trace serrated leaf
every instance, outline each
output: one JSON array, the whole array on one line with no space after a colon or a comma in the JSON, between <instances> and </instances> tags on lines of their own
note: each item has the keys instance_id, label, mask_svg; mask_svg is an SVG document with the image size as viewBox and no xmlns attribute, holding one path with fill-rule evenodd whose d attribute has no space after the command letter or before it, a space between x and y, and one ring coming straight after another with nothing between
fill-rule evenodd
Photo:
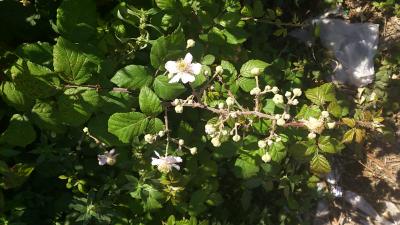
<instances>
[{"instance_id":1,"label":"serrated leaf","mask_svg":"<svg viewBox=\"0 0 400 225\"><path fill-rule=\"evenodd\" d=\"M64 0L61 4L57 11L57 29L59 33L63 36L68 38L74 41L86 41L95 36L97 23L96 6L95 1L91 0Z\"/></svg>"},{"instance_id":2,"label":"serrated leaf","mask_svg":"<svg viewBox=\"0 0 400 225\"><path fill-rule=\"evenodd\" d=\"M236 176L241 177L239 178L247 179L254 176L258 173L260 169L258 165L257 167L255 160L249 157L245 156L242 156L238 158L235 163L235 172Z\"/></svg>"},{"instance_id":3,"label":"serrated leaf","mask_svg":"<svg viewBox=\"0 0 400 225\"><path fill-rule=\"evenodd\" d=\"M314 156L310 163L310 168L312 172L319 174L326 174L330 172L331 171L331 167L327 159L323 155L319 154L318 154Z\"/></svg>"},{"instance_id":4,"label":"serrated leaf","mask_svg":"<svg viewBox=\"0 0 400 225\"><path fill-rule=\"evenodd\" d=\"M4 81L1 85L1 94L2 98L5 102L7 104L11 106L20 111L22 111L30 109L34 103L34 101L32 97L26 95L17 88L14 83L8 81Z\"/></svg>"},{"instance_id":5,"label":"serrated leaf","mask_svg":"<svg viewBox=\"0 0 400 225\"><path fill-rule=\"evenodd\" d=\"M318 140L318 146L320 150L326 153L330 153L332 154L337 153L336 147L335 147L331 141L331 137L329 136L320 136Z\"/></svg>"},{"instance_id":6,"label":"serrated leaf","mask_svg":"<svg viewBox=\"0 0 400 225\"><path fill-rule=\"evenodd\" d=\"M176 0L155 0L157 7L158 7L163 10L172 10L176 8L176 4L177 4Z\"/></svg>"},{"instance_id":7,"label":"serrated leaf","mask_svg":"<svg viewBox=\"0 0 400 225\"><path fill-rule=\"evenodd\" d=\"M286 147L281 143L283 142L276 142L270 147L269 152L271 156L271 159L276 162L281 162L286 156L287 152L286 151Z\"/></svg>"},{"instance_id":8,"label":"serrated leaf","mask_svg":"<svg viewBox=\"0 0 400 225\"><path fill-rule=\"evenodd\" d=\"M318 106L314 105L308 106L310 105L303 105L299 112L296 116L296 118L301 119L309 119L310 117L319 118L321 111Z\"/></svg>"},{"instance_id":9,"label":"serrated leaf","mask_svg":"<svg viewBox=\"0 0 400 225\"><path fill-rule=\"evenodd\" d=\"M355 133L355 128L348 130L344 135L342 141L342 143L349 143L353 141Z\"/></svg>"},{"instance_id":10,"label":"serrated leaf","mask_svg":"<svg viewBox=\"0 0 400 225\"><path fill-rule=\"evenodd\" d=\"M267 66L271 65L263 61L259 60L250 60L243 64L240 70L240 75L244 77L255 77L256 75L251 73L252 69L257 68L259 69L260 74L263 73L263 72Z\"/></svg>"},{"instance_id":11,"label":"serrated leaf","mask_svg":"<svg viewBox=\"0 0 400 225\"><path fill-rule=\"evenodd\" d=\"M124 143L130 143L133 139L133 138L143 134L147 126L148 122L148 118L144 114L137 112L130 112L128 113L116 113L111 116L108 121L108 131L113 134L117 136L119 140L120 140Z\"/></svg>"},{"instance_id":12,"label":"serrated leaf","mask_svg":"<svg viewBox=\"0 0 400 225\"><path fill-rule=\"evenodd\" d=\"M355 132L355 141L360 144L361 143L362 143L365 138L366 134L366 133L365 129L356 129Z\"/></svg>"},{"instance_id":13,"label":"serrated leaf","mask_svg":"<svg viewBox=\"0 0 400 225\"><path fill-rule=\"evenodd\" d=\"M342 122L348 126L352 128L355 127L356 123L357 122L353 119L349 118L342 118Z\"/></svg>"},{"instance_id":14,"label":"serrated leaf","mask_svg":"<svg viewBox=\"0 0 400 225\"><path fill-rule=\"evenodd\" d=\"M117 71L113 78L110 80L119 87L131 89L135 90L136 89L140 89L141 87L150 85L153 79L153 78L148 70L149 69L144 66L136 65L129 65Z\"/></svg>"},{"instance_id":15,"label":"serrated leaf","mask_svg":"<svg viewBox=\"0 0 400 225\"><path fill-rule=\"evenodd\" d=\"M91 118L88 123L88 127L90 134L97 138L99 140L103 143L104 143L108 146L123 146L124 144L120 141L118 139L115 135L111 134L108 130L108 122L109 116L104 114L100 114Z\"/></svg>"},{"instance_id":16,"label":"serrated leaf","mask_svg":"<svg viewBox=\"0 0 400 225\"><path fill-rule=\"evenodd\" d=\"M90 56L84 53L80 50L80 46L69 41L61 37L59 37L53 51L54 61L54 70L59 73L60 77L67 82L78 85L83 84L91 78L93 73L97 71L98 67L93 59L96 56Z\"/></svg>"},{"instance_id":17,"label":"serrated leaf","mask_svg":"<svg viewBox=\"0 0 400 225\"><path fill-rule=\"evenodd\" d=\"M152 134L156 134L160 131L164 130L164 123L158 118L154 118L150 119L146 128L146 133Z\"/></svg>"},{"instance_id":18,"label":"serrated leaf","mask_svg":"<svg viewBox=\"0 0 400 225\"><path fill-rule=\"evenodd\" d=\"M234 27L232 28L226 28L223 30L223 34L225 35L227 43L234 45L236 45L241 44L247 40L248 34L244 29L238 27Z\"/></svg>"},{"instance_id":19,"label":"serrated leaf","mask_svg":"<svg viewBox=\"0 0 400 225\"><path fill-rule=\"evenodd\" d=\"M145 86L141 90L139 96L139 103L141 111L147 115L153 116L157 116L159 114L163 111L163 109L161 105L161 102L155 93L149 88Z\"/></svg>"},{"instance_id":20,"label":"serrated leaf","mask_svg":"<svg viewBox=\"0 0 400 225\"><path fill-rule=\"evenodd\" d=\"M25 43L21 45L17 48L15 52L19 57L30 61L39 64L46 65L51 65L51 61L53 60L53 53L52 55L53 50L52 46L49 43L45 42L39 42L41 41L34 43Z\"/></svg>"},{"instance_id":21,"label":"serrated leaf","mask_svg":"<svg viewBox=\"0 0 400 225\"><path fill-rule=\"evenodd\" d=\"M115 112L128 112L133 110L131 109L135 107L138 105L138 101L137 97L134 97L128 93L110 91L106 94L102 94L101 97L103 101L102 105L104 106L99 109L104 113L111 114Z\"/></svg>"},{"instance_id":22,"label":"serrated leaf","mask_svg":"<svg viewBox=\"0 0 400 225\"><path fill-rule=\"evenodd\" d=\"M240 77L237 81L238 84L241 89L246 92L250 92L252 89L256 87L256 82L254 78L252 78Z\"/></svg>"},{"instance_id":23,"label":"serrated leaf","mask_svg":"<svg viewBox=\"0 0 400 225\"><path fill-rule=\"evenodd\" d=\"M202 60L201 63L203 65L212 65L215 61L215 56L210 54L206 55L205 55Z\"/></svg>"},{"instance_id":24,"label":"serrated leaf","mask_svg":"<svg viewBox=\"0 0 400 225\"><path fill-rule=\"evenodd\" d=\"M36 138L36 133L33 127L29 121L27 117L19 114L14 114L11 118L8 126L6 130L2 133L1 137L1 141L9 144L15 146L24 147L33 142Z\"/></svg>"},{"instance_id":25,"label":"serrated leaf","mask_svg":"<svg viewBox=\"0 0 400 225\"><path fill-rule=\"evenodd\" d=\"M332 101L328 106L327 111L328 109L328 112L334 116L334 117L339 118L342 116L342 109L340 105L339 105L337 101Z\"/></svg>"},{"instance_id":26,"label":"serrated leaf","mask_svg":"<svg viewBox=\"0 0 400 225\"><path fill-rule=\"evenodd\" d=\"M168 77L164 76L158 76L154 81L153 85L155 93L162 99L167 100L172 100L176 98L180 95L184 93L186 89L182 84L178 83L169 83L169 81Z\"/></svg>"},{"instance_id":27,"label":"serrated leaf","mask_svg":"<svg viewBox=\"0 0 400 225\"><path fill-rule=\"evenodd\" d=\"M42 129L56 131L56 132L61 130L62 128L61 124L58 118L54 109L54 105L48 102L46 102L38 101L33 107L31 116L33 121L36 125Z\"/></svg>"},{"instance_id":28,"label":"serrated leaf","mask_svg":"<svg viewBox=\"0 0 400 225\"><path fill-rule=\"evenodd\" d=\"M327 83L315 88L309 89L305 92L306 97L312 102L315 104L319 105L323 105L324 103L329 102L336 100L335 93L335 89L333 84L331 83Z\"/></svg>"},{"instance_id":29,"label":"serrated leaf","mask_svg":"<svg viewBox=\"0 0 400 225\"><path fill-rule=\"evenodd\" d=\"M160 69L164 70L164 65L169 58L175 60L183 53L183 49L185 49L185 37L181 29L175 30L175 32L168 36L162 36L153 42L150 53L150 61L152 66L156 69Z\"/></svg>"}]
</instances>

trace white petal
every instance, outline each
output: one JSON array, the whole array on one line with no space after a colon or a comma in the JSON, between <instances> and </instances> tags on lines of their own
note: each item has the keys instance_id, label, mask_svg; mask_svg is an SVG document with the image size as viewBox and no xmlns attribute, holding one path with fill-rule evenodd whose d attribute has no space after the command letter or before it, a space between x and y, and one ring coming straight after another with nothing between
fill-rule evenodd
<instances>
[{"instance_id":1,"label":"white petal","mask_svg":"<svg viewBox=\"0 0 400 225\"><path fill-rule=\"evenodd\" d=\"M168 61L165 65L165 69L170 73L176 73L178 72L177 65L176 61Z\"/></svg>"},{"instance_id":2,"label":"white petal","mask_svg":"<svg viewBox=\"0 0 400 225\"><path fill-rule=\"evenodd\" d=\"M180 166L176 164L172 164L172 166L178 170L180 170Z\"/></svg>"},{"instance_id":3,"label":"white petal","mask_svg":"<svg viewBox=\"0 0 400 225\"><path fill-rule=\"evenodd\" d=\"M179 73L174 76L172 78L169 82L170 83L175 83L179 82L179 81L181 78L181 73Z\"/></svg>"},{"instance_id":4,"label":"white petal","mask_svg":"<svg viewBox=\"0 0 400 225\"><path fill-rule=\"evenodd\" d=\"M151 164L154 165L158 165L163 161L161 160L156 158L152 158L152 160Z\"/></svg>"},{"instance_id":5,"label":"white petal","mask_svg":"<svg viewBox=\"0 0 400 225\"><path fill-rule=\"evenodd\" d=\"M103 155L98 155L98 164L102 166L106 164L107 161L107 157Z\"/></svg>"},{"instance_id":6,"label":"white petal","mask_svg":"<svg viewBox=\"0 0 400 225\"><path fill-rule=\"evenodd\" d=\"M195 81L195 77L191 74L184 72L183 72L181 76L182 82L185 83L191 82Z\"/></svg>"},{"instance_id":7,"label":"white petal","mask_svg":"<svg viewBox=\"0 0 400 225\"><path fill-rule=\"evenodd\" d=\"M180 157L174 157L177 163L178 161L178 163L182 162L182 158Z\"/></svg>"},{"instance_id":8,"label":"white petal","mask_svg":"<svg viewBox=\"0 0 400 225\"><path fill-rule=\"evenodd\" d=\"M160 158L160 154L156 151L154 151L157 157Z\"/></svg>"},{"instance_id":9,"label":"white petal","mask_svg":"<svg viewBox=\"0 0 400 225\"><path fill-rule=\"evenodd\" d=\"M188 52L185 56L184 61L187 65L190 65L193 59L193 56L189 53Z\"/></svg>"},{"instance_id":10,"label":"white petal","mask_svg":"<svg viewBox=\"0 0 400 225\"><path fill-rule=\"evenodd\" d=\"M201 70L201 66L202 67L200 63L194 63L190 65L190 68L193 74L197 75L200 74Z\"/></svg>"}]
</instances>

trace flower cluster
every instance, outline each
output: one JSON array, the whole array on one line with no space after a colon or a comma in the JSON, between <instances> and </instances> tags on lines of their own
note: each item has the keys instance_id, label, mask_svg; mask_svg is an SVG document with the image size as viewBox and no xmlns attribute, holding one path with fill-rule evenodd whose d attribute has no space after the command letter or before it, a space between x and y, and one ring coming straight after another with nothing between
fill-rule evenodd
<instances>
[{"instance_id":1,"label":"flower cluster","mask_svg":"<svg viewBox=\"0 0 400 225\"><path fill-rule=\"evenodd\" d=\"M330 116L328 111L322 111L319 118L310 117L306 120L302 120L303 124L306 126L310 133L308 134L308 138L311 139L312 139L316 138L317 134L321 134L324 130L325 128L325 124L328 128L329 129L333 129L336 125L336 123L334 122L329 122Z\"/></svg>"}]
</instances>

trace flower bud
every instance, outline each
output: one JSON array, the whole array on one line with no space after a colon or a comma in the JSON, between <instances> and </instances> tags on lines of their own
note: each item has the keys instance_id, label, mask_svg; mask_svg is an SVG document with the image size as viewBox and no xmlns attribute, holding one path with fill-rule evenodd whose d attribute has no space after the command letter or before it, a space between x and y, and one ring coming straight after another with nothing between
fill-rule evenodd
<instances>
[{"instance_id":1,"label":"flower bud","mask_svg":"<svg viewBox=\"0 0 400 225\"><path fill-rule=\"evenodd\" d=\"M328 128L331 129L335 128L336 124L336 122L329 122L331 123L327 123Z\"/></svg>"},{"instance_id":2,"label":"flower bud","mask_svg":"<svg viewBox=\"0 0 400 225\"><path fill-rule=\"evenodd\" d=\"M192 39L188 39L187 42L186 49L190 48L195 46L195 41Z\"/></svg>"},{"instance_id":3,"label":"flower bud","mask_svg":"<svg viewBox=\"0 0 400 225\"><path fill-rule=\"evenodd\" d=\"M264 89L266 91L270 91L271 89L272 88L268 85L266 85Z\"/></svg>"},{"instance_id":4,"label":"flower bud","mask_svg":"<svg viewBox=\"0 0 400 225\"><path fill-rule=\"evenodd\" d=\"M290 114L285 113L284 115L283 113L283 118L286 120L290 119Z\"/></svg>"},{"instance_id":5,"label":"flower bud","mask_svg":"<svg viewBox=\"0 0 400 225\"><path fill-rule=\"evenodd\" d=\"M268 139L267 141L267 145L270 146L274 143L272 140Z\"/></svg>"},{"instance_id":6,"label":"flower bud","mask_svg":"<svg viewBox=\"0 0 400 225\"><path fill-rule=\"evenodd\" d=\"M176 113L182 113L183 111L183 106L181 105L176 105L175 108Z\"/></svg>"},{"instance_id":7,"label":"flower bud","mask_svg":"<svg viewBox=\"0 0 400 225\"><path fill-rule=\"evenodd\" d=\"M252 75L256 76L260 75L260 71L261 72L259 68L257 67L253 68L252 68L250 72Z\"/></svg>"},{"instance_id":8,"label":"flower bud","mask_svg":"<svg viewBox=\"0 0 400 225\"><path fill-rule=\"evenodd\" d=\"M273 98L274 99L272 99L275 104L283 104L284 102L283 96L279 94L275 94Z\"/></svg>"},{"instance_id":9,"label":"flower bud","mask_svg":"<svg viewBox=\"0 0 400 225\"><path fill-rule=\"evenodd\" d=\"M277 125L279 126L283 126L286 122L283 118L279 118L276 122Z\"/></svg>"},{"instance_id":10,"label":"flower bud","mask_svg":"<svg viewBox=\"0 0 400 225\"><path fill-rule=\"evenodd\" d=\"M235 134L232 138L234 142L236 142L240 141L241 137L240 136L236 134L236 136Z\"/></svg>"},{"instance_id":11,"label":"flower bud","mask_svg":"<svg viewBox=\"0 0 400 225\"><path fill-rule=\"evenodd\" d=\"M206 124L205 127L205 132L210 135L214 133L215 133L215 127L211 124Z\"/></svg>"},{"instance_id":12,"label":"flower bud","mask_svg":"<svg viewBox=\"0 0 400 225\"><path fill-rule=\"evenodd\" d=\"M281 142L282 140L282 138L280 137L278 137L274 140L277 142Z\"/></svg>"},{"instance_id":13,"label":"flower bud","mask_svg":"<svg viewBox=\"0 0 400 225\"><path fill-rule=\"evenodd\" d=\"M89 131L88 127L84 127L83 130L84 133L88 133Z\"/></svg>"},{"instance_id":14,"label":"flower bud","mask_svg":"<svg viewBox=\"0 0 400 225\"><path fill-rule=\"evenodd\" d=\"M274 86L271 90L274 94L277 94L279 90L278 87Z\"/></svg>"},{"instance_id":15,"label":"flower bud","mask_svg":"<svg viewBox=\"0 0 400 225\"><path fill-rule=\"evenodd\" d=\"M221 67L220 65L216 67L216 73L218 74L222 74L223 72L223 70L222 65Z\"/></svg>"},{"instance_id":16,"label":"flower bud","mask_svg":"<svg viewBox=\"0 0 400 225\"><path fill-rule=\"evenodd\" d=\"M226 100L226 104L229 106L230 106L234 105L235 101L234 98L230 97L229 96Z\"/></svg>"},{"instance_id":17,"label":"flower bud","mask_svg":"<svg viewBox=\"0 0 400 225\"><path fill-rule=\"evenodd\" d=\"M219 137L215 137L211 139L211 142L214 147L220 147L221 145L221 143Z\"/></svg>"},{"instance_id":18,"label":"flower bud","mask_svg":"<svg viewBox=\"0 0 400 225\"><path fill-rule=\"evenodd\" d=\"M297 88L294 88L292 91L295 97L296 96L301 96L302 94L302 93L301 89Z\"/></svg>"},{"instance_id":19,"label":"flower bud","mask_svg":"<svg viewBox=\"0 0 400 225\"><path fill-rule=\"evenodd\" d=\"M268 145L267 144L264 140L259 140L258 143L258 147L260 148L264 148Z\"/></svg>"},{"instance_id":20,"label":"flower bud","mask_svg":"<svg viewBox=\"0 0 400 225\"><path fill-rule=\"evenodd\" d=\"M195 147L193 147L189 149L191 154L193 155L197 154L197 148Z\"/></svg>"},{"instance_id":21,"label":"flower bud","mask_svg":"<svg viewBox=\"0 0 400 225\"><path fill-rule=\"evenodd\" d=\"M230 115L229 116L232 118L237 118L237 113L236 112L232 112L228 114Z\"/></svg>"},{"instance_id":22,"label":"flower bud","mask_svg":"<svg viewBox=\"0 0 400 225\"><path fill-rule=\"evenodd\" d=\"M323 118L328 118L329 116L329 112L327 111L323 111L322 110L321 115Z\"/></svg>"},{"instance_id":23,"label":"flower bud","mask_svg":"<svg viewBox=\"0 0 400 225\"><path fill-rule=\"evenodd\" d=\"M295 100L292 100L291 105L298 105L298 103L299 103L297 99L293 99Z\"/></svg>"},{"instance_id":24,"label":"flower bud","mask_svg":"<svg viewBox=\"0 0 400 225\"><path fill-rule=\"evenodd\" d=\"M184 140L183 139L179 139L178 143L180 146L184 145Z\"/></svg>"},{"instance_id":25,"label":"flower bud","mask_svg":"<svg viewBox=\"0 0 400 225\"><path fill-rule=\"evenodd\" d=\"M250 95L259 95L261 92L260 88L256 87L254 88L250 91Z\"/></svg>"},{"instance_id":26,"label":"flower bud","mask_svg":"<svg viewBox=\"0 0 400 225\"><path fill-rule=\"evenodd\" d=\"M165 135L165 131L159 131L158 134L159 137L163 137Z\"/></svg>"},{"instance_id":27,"label":"flower bud","mask_svg":"<svg viewBox=\"0 0 400 225\"><path fill-rule=\"evenodd\" d=\"M271 161L271 155L267 152L262 156L262 160L266 163L267 163Z\"/></svg>"},{"instance_id":28,"label":"flower bud","mask_svg":"<svg viewBox=\"0 0 400 225\"><path fill-rule=\"evenodd\" d=\"M316 134L312 132L308 134L308 138L311 139L315 139L316 138Z\"/></svg>"},{"instance_id":29,"label":"flower bud","mask_svg":"<svg viewBox=\"0 0 400 225\"><path fill-rule=\"evenodd\" d=\"M289 98L290 96L291 98L292 93L288 91L286 91L285 94L285 96Z\"/></svg>"},{"instance_id":30,"label":"flower bud","mask_svg":"<svg viewBox=\"0 0 400 225\"><path fill-rule=\"evenodd\" d=\"M175 99L172 104L173 105L175 106L179 104L180 102L180 100L179 99Z\"/></svg>"},{"instance_id":31,"label":"flower bud","mask_svg":"<svg viewBox=\"0 0 400 225\"><path fill-rule=\"evenodd\" d=\"M218 104L218 108L221 109L225 108L224 107L224 103L222 102Z\"/></svg>"},{"instance_id":32,"label":"flower bud","mask_svg":"<svg viewBox=\"0 0 400 225\"><path fill-rule=\"evenodd\" d=\"M154 136L150 134L146 134L144 137L145 142L148 142L146 143L152 144L153 143L155 138L154 137Z\"/></svg>"}]
</instances>

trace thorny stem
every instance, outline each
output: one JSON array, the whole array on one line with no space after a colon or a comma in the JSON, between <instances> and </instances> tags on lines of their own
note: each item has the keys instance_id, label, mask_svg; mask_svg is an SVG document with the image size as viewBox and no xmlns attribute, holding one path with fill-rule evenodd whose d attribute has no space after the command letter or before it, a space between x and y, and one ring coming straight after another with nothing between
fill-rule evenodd
<instances>
[{"instance_id":1,"label":"thorny stem","mask_svg":"<svg viewBox=\"0 0 400 225\"><path fill-rule=\"evenodd\" d=\"M167 158L168 154L168 151L170 140L169 126L168 123L168 113L167 113L168 111L166 107L164 111L164 115L165 131L167 136L166 141L167 139L166 148L165 155Z\"/></svg>"},{"instance_id":2,"label":"thorny stem","mask_svg":"<svg viewBox=\"0 0 400 225\"><path fill-rule=\"evenodd\" d=\"M244 17L246 18L242 18L242 20L252 20L256 22L267 23L265 24L270 24L278 26L284 26L297 27L301 27L304 25L302 24L288 23L276 21L273 21L264 19L260 19L249 17Z\"/></svg>"},{"instance_id":3,"label":"thorny stem","mask_svg":"<svg viewBox=\"0 0 400 225\"><path fill-rule=\"evenodd\" d=\"M255 97L255 106L254 111L259 111L259 94L256 94ZM259 87L259 80L258 76L255 76L256 86L258 89Z\"/></svg>"}]
</instances>

